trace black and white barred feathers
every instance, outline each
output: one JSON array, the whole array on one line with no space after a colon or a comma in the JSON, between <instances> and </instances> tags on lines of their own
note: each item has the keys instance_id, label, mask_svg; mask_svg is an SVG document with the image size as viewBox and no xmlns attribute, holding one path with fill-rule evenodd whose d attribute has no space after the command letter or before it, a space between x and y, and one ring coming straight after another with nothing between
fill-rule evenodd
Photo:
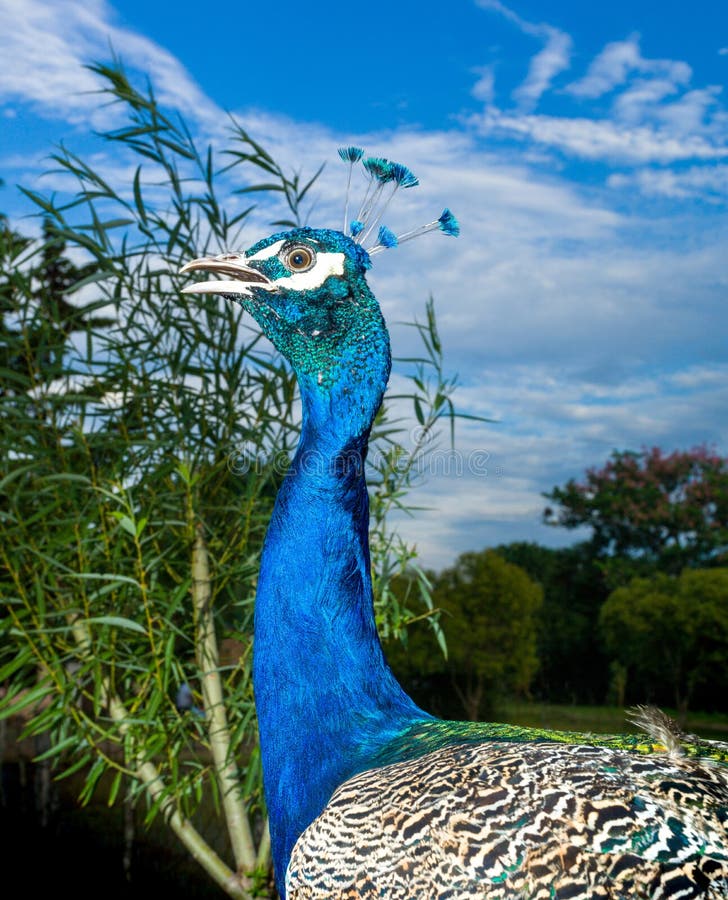
<instances>
[{"instance_id":1,"label":"black and white barred feathers","mask_svg":"<svg viewBox=\"0 0 728 900\"><path fill-rule=\"evenodd\" d=\"M668 729L662 736L667 745L662 754L641 755L609 747L552 743L505 743L497 741L449 746L421 757L364 772L340 786L320 816L302 834L294 848L287 874L288 900L428 900L463 900L480 897L492 900L594 900L728 898L728 767L718 762L681 755Z\"/></svg>"}]
</instances>

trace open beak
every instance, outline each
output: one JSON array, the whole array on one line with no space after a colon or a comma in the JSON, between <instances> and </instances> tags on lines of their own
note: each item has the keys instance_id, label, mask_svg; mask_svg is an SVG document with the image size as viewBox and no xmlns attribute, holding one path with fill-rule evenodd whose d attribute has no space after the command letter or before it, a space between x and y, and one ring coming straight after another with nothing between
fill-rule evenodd
<instances>
[{"instance_id":1,"label":"open beak","mask_svg":"<svg viewBox=\"0 0 728 900\"><path fill-rule=\"evenodd\" d=\"M194 283L181 288L183 293L205 293L250 295L251 287L267 290L275 290L274 283L259 271L246 264L242 254L230 254L201 258L190 261L180 269L180 274L201 270L214 273L224 277L229 280L217 280Z\"/></svg>"}]
</instances>

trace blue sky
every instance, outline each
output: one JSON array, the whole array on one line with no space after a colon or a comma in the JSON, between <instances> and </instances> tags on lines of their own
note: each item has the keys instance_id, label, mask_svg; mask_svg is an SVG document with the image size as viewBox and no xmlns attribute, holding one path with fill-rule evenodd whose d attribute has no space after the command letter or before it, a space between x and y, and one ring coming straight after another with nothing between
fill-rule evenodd
<instances>
[{"instance_id":1,"label":"blue sky","mask_svg":"<svg viewBox=\"0 0 728 900\"><path fill-rule=\"evenodd\" d=\"M497 419L497 424L465 424L458 431L463 473L448 472L445 460L428 476L417 499L433 509L401 524L404 535L418 544L426 564L445 565L460 551L520 538L565 544L574 536L541 526L542 492L604 461L613 448L685 448L706 442L728 454L728 355L726 346L728 290L728 6L715 0L651 3L510 2L487 0L367 6L335 3L215 4L88 0L82 4L45 0L0 0L0 178L0 205L26 232L33 226L21 217L28 211L14 184L52 191L46 156L60 139L77 152L90 154L110 178L129 179L125 163L92 139L92 130L114 124L115 110L98 106L93 78L82 63L108 59L111 45L132 73L147 73L164 103L181 111L201 136L217 141L225 128L225 110L233 110L253 135L287 165L310 172L327 159L309 224L331 226L340 220L344 179L334 149L351 142L410 165L423 184L400 201L389 224L400 231L435 217L447 204L463 223L458 241L431 236L377 257L371 280L390 322L411 318L434 293L449 367L461 375L457 403L465 411ZM395 353L412 349L410 332L393 326ZM252 243L268 231L263 215L247 236Z\"/></svg>"}]
</instances>

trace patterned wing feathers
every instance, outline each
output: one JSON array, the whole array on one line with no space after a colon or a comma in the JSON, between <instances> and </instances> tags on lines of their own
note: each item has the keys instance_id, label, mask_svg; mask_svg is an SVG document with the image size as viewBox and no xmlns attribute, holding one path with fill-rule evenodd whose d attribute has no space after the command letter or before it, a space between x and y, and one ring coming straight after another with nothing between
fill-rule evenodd
<instances>
[{"instance_id":1,"label":"patterned wing feathers","mask_svg":"<svg viewBox=\"0 0 728 900\"><path fill-rule=\"evenodd\" d=\"M340 786L325 809L297 841L287 873L289 900L373 900L380 897L389 900L463 900L479 897L495 900L588 900L594 898L728 898L728 770L722 766L669 756L637 757L616 749L548 744L455 745L409 762L397 763L360 774Z\"/></svg>"}]
</instances>

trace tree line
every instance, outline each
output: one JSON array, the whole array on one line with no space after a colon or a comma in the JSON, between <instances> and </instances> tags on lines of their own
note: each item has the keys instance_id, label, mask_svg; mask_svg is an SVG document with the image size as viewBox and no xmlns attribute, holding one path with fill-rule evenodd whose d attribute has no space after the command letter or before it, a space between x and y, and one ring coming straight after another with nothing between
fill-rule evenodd
<instances>
[{"instance_id":1,"label":"tree line","mask_svg":"<svg viewBox=\"0 0 728 900\"><path fill-rule=\"evenodd\" d=\"M460 556L452 568L430 575L448 649L448 660L437 656L426 628L413 626L407 653L392 649L396 667L425 705L429 696L445 715L487 716L500 697L516 694L551 702L585 704L655 702L685 712L689 706L710 710L728 711L728 460L703 445L687 451L665 452L658 448L614 452L603 466L548 492L544 520L552 525L571 529L587 525L593 532L589 540L558 550L523 541Z\"/></svg>"}]
</instances>

